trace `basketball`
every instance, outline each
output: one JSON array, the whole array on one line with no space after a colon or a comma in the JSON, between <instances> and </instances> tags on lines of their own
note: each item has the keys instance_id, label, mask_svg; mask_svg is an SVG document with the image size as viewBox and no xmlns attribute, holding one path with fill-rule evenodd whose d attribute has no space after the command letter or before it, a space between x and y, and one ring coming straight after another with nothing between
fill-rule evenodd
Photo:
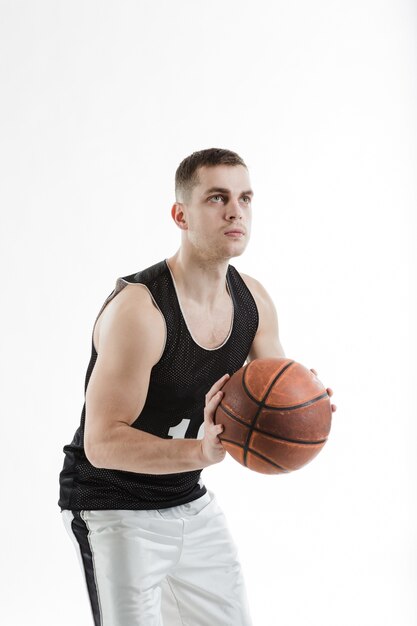
<instances>
[{"instance_id":1,"label":"basketball","mask_svg":"<svg viewBox=\"0 0 417 626\"><path fill-rule=\"evenodd\" d=\"M222 443L232 457L244 466L259 473L270 474L286 473L299 469L312 460L325 445L330 431L332 414L330 398L322 383L310 370L299 363L288 358L254 359L234 373L222 388L224 395L216 411L214 419L216 424L223 424L224 430L219 436Z\"/></svg>"}]
</instances>

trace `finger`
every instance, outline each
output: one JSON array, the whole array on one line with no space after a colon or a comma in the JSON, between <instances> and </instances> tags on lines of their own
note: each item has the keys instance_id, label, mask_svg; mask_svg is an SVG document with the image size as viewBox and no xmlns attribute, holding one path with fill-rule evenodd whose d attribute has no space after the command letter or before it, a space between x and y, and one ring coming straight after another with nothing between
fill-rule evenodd
<instances>
[{"instance_id":1,"label":"finger","mask_svg":"<svg viewBox=\"0 0 417 626\"><path fill-rule=\"evenodd\" d=\"M332 403L331 408L333 412L337 410L337 406L333 404Z\"/></svg>"},{"instance_id":2,"label":"finger","mask_svg":"<svg viewBox=\"0 0 417 626\"><path fill-rule=\"evenodd\" d=\"M217 380L208 392L207 391L206 398L206 403L208 403L216 393L217 393L230 377L230 375L226 373L225 375L221 377L218 381Z\"/></svg>"},{"instance_id":3,"label":"finger","mask_svg":"<svg viewBox=\"0 0 417 626\"><path fill-rule=\"evenodd\" d=\"M210 424L214 424L214 415L218 406L220 403L224 395L223 391L219 390L207 403L205 407L204 416L204 420Z\"/></svg>"},{"instance_id":4,"label":"finger","mask_svg":"<svg viewBox=\"0 0 417 626\"><path fill-rule=\"evenodd\" d=\"M317 371L314 369L310 368L310 371L317 376Z\"/></svg>"},{"instance_id":5,"label":"finger","mask_svg":"<svg viewBox=\"0 0 417 626\"><path fill-rule=\"evenodd\" d=\"M222 423L218 423L218 424L213 423L211 424L207 424L207 428L205 430L205 436L213 438L215 438L222 433L224 429L224 425Z\"/></svg>"},{"instance_id":6,"label":"finger","mask_svg":"<svg viewBox=\"0 0 417 626\"><path fill-rule=\"evenodd\" d=\"M327 388L326 390L329 396L332 396L333 394L333 392L331 388Z\"/></svg>"},{"instance_id":7,"label":"finger","mask_svg":"<svg viewBox=\"0 0 417 626\"><path fill-rule=\"evenodd\" d=\"M223 445L221 441L221 435L224 429L224 425L220 424L219 425L213 426L210 433L210 429L209 432L208 437L212 439L215 443Z\"/></svg>"},{"instance_id":8,"label":"finger","mask_svg":"<svg viewBox=\"0 0 417 626\"><path fill-rule=\"evenodd\" d=\"M215 387L219 389L223 386L230 377L230 374L226 373L220 379L214 383L213 387Z\"/></svg>"},{"instance_id":9,"label":"finger","mask_svg":"<svg viewBox=\"0 0 417 626\"><path fill-rule=\"evenodd\" d=\"M223 431L224 430L224 426L223 424L220 424L216 425L216 435L220 435Z\"/></svg>"}]
</instances>

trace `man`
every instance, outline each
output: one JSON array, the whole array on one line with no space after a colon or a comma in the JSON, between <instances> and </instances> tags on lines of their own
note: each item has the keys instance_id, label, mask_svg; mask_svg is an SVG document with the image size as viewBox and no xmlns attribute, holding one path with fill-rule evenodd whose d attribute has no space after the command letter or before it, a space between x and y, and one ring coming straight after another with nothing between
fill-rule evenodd
<instances>
[{"instance_id":1,"label":"man","mask_svg":"<svg viewBox=\"0 0 417 626\"><path fill-rule=\"evenodd\" d=\"M223 429L213 421L225 381L249 359L285 356L279 338L277 317L273 302L260 283L229 265L230 258L243 254L250 236L252 192L247 167L237 154L227 150L213 149L199 151L184 159L176 171L176 200L170 214L181 232L181 247L172 257L136 273L117 280L115 288L104 303L93 327L92 354L86 377L86 394L80 425L71 444L64 447L65 459L60 478L60 505L66 528L76 547L88 590L95 626L227 626L249 626L251 622L244 583L236 548L214 494L202 484L201 469L224 460L225 451L218 436Z\"/></svg>"}]
</instances>

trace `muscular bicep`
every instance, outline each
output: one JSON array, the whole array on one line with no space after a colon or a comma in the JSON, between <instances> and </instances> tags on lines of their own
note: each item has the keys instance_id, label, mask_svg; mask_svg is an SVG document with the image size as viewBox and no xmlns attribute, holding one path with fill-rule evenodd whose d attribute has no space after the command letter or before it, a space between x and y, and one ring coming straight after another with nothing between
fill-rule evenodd
<instances>
[{"instance_id":1,"label":"muscular bicep","mask_svg":"<svg viewBox=\"0 0 417 626\"><path fill-rule=\"evenodd\" d=\"M131 425L138 417L143 408L148 391L151 369L161 356L165 338L165 327L161 313L153 306L148 293L122 293L117 296L118 301L112 301L103 312L100 322L100 338L97 359L86 392L86 414L84 440L86 454L90 460L96 457L100 444L104 443L111 434L112 429L123 424ZM134 285L133 289L142 290L143 288Z\"/></svg>"}]
</instances>

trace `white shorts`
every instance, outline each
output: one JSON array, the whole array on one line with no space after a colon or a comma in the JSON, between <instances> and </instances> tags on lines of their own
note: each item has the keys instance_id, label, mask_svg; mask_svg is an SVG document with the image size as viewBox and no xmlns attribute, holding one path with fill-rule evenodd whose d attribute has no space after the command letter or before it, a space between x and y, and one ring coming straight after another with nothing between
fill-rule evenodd
<instances>
[{"instance_id":1,"label":"white shorts","mask_svg":"<svg viewBox=\"0 0 417 626\"><path fill-rule=\"evenodd\" d=\"M224 514L211 490L202 496L191 503L165 509L143 510L106 510L62 511L64 524L75 546L86 583L95 626L252 626L245 587L236 547L229 531Z\"/></svg>"}]
</instances>

